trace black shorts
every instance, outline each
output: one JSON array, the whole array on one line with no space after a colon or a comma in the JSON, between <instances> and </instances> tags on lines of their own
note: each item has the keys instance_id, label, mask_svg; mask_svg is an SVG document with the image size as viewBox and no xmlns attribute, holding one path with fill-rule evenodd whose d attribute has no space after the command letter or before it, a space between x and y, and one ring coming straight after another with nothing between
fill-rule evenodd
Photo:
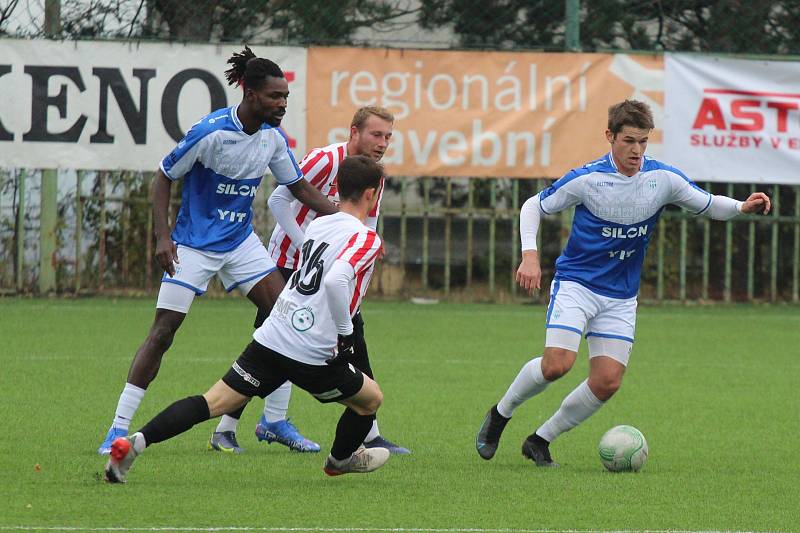
<instances>
[{"instance_id":1,"label":"black shorts","mask_svg":"<svg viewBox=\"0 0 800 533\"><path fill-rule=\"evenodd\" d=\"M264 398L288 380L310 393L319 401L323 403L336 402L353 396L362 388L364 380L363 373L351 365L311 365L286 357L252 340L222 379L232 389L248 397L257 396Z\"/></svg>"},{"instance_id":2,"label":"black shorts","mask_svg":"<svg viewBox=\"0 0 800 533\"><path fill-rule=\"evenodd\" d=\"M283 278L286 283L288 283L290 279L294 272L294 270L289 268L283 267L278 267L278 269Z\"/></svg>"}]
</instances>

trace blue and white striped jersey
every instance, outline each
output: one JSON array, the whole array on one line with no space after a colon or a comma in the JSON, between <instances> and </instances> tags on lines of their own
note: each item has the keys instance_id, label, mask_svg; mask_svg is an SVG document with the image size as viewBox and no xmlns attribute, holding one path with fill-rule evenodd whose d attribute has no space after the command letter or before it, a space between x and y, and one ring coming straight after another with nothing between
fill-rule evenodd
<instances>
[{"instance_id":1,"label":"blue and white striped jersey","mask_svg":"<svg viewBox=\"0 0 800 533\"><path fill-rule=\"evenodd\" d=\"M181 205L172 237L175 242L196 249L214 252L225 252L234 249L246 239L252 231L252 203L263 176L270 170L281 185L289 185L303 178L302 174L288 146L288 142L280 129L264 124L253 136L246 133L237 117L238 105L211 112L194 125L173 151L161 161L160 168L170 180L184 179Z\"/></svg>"},{"instance_id":2,"label":"blue and white striped jersey","mask_svg":"<svg viewBox=\"0 0 800 533\"><path fill-rule=\"evenodd\" d=\"M706 212L711 205L713 196L696 185L679 170L649 157L645 157L640 171L632 177L626 176L618 171L610 153L568 173L552 185L539 193L539 208L545 214L550 214L575 206L575 212L570 236L566 246L557 260L555 279L574 281L601 295L614 298L630 298L637 295L646 250L664 206L673 203L698 215Z\"/></svg>"}]
</instances>

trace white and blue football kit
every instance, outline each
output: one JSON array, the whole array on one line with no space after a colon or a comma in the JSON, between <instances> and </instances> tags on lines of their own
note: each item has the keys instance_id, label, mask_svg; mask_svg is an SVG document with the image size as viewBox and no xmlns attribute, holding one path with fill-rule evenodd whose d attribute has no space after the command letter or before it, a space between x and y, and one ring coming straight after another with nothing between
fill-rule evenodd
<instances>
[{"instance_id":1,"label":"white and blue football kit","mask_svg":"<svg viewBox=\"0 0 800 533\"><path fill-rule=\"evenodd\" d=\"M677 169L648 157L644 158L639 173L629 177L619 172L610 154L571 171L552 185L527 201L523 207L520 222L523 251L536 249L535 240L541 214L549 215L574 206L575 211L569 240L557 261L546 321L547 333L546 346L577 351L582 334L586 336L591 357L605 354L627 364L635 333L636 302L646 250L665 205L675 204L697 215L704 215L719 219L731 218L740 212L741 203L726 197L713 195L701 189Z\"/></svg>"},{"instance_id":2,"label":"white and blue football kit","mask_svg":"<svg viewBox=\"0 0 800 533\"><path fill-rule=\"evenodd\" d=\"M271 171L280 185L290 185L303 178L282 131L265 124L252 135L245 133L237 114L238 105L210 113L194 125L173 151L160 162L160 169L172 181L183 178L182 200L171 239L177 244L179 262L174 277L164 273L157 307L187 313L193 297L204 293L211 278L217 274L228 292L238 287L244 295L261 279L277 268L253 231L252 220L252 203L264 175Z\"/></svg>"}]
</instances>

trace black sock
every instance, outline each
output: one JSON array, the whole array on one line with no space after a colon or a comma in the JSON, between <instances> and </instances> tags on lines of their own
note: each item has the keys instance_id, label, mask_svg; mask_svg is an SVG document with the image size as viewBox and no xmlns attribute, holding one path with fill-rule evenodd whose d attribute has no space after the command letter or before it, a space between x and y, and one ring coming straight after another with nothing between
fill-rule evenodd
<instances>
[{"instance_id":1,"label":"black sock","mask_svg":"<svg viewBox=\"0 0 800 533\"><path fill-rule=\"evenodd\" d=\"M500 420L503 424L505 427L505 423L511 418L507 418L500 414L497 408L497 405L494 405L491 409L493 417Z\"/></svg>"},{"instance_id":2,"label":"black sock","mask_svg":"<svg viewBox=\"0 0 800 533\"><path fill-rule=\"evenodd\" d=\"M536 444L541 446L548 447L549 445L549 441L540 436L536 433L534 433L529 436L526 440L530 441Z\"/></svg>"},{"instance_id":3,"label":"black sock","mask_svg":"<svg viewBox=\"0 0 800 533\"><path fill-rule=\"evenodd\" d=\"M372 423L375 418L374 414L365 416L359 415L348 407L341 416L337 425L335 439L331 451L331 455L338 460L344 460L351 456L362 443L372 427Z\"/></svg>"},{"instance_id":4,"label":"black sock","mask_svg":"<svg viewBox=\"0 0 800 533\"><path fill-rule=\"evenodd\" d=\"M160 413L139 430L144 436L147 446L169 439L210 418L209 408L207 402L203 396L191 396L175 402Z\"/></svg>"}]
</instances>

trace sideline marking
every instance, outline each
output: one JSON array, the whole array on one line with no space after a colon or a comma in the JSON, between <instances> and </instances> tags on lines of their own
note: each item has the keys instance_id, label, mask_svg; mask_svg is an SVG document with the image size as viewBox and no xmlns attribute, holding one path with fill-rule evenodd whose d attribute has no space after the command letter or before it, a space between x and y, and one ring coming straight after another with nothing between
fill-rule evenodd
<instances>
[{"instance_id":1,"label":"sideline marking","mask_svg":"<svg viewBox=\"0 0 800 533\"><path fill-rule=\"evenodd\" d=\"M499 528L440 528L408 527L255 527L233 526L203 527L186 526L170 527L165 526L143 527L89 527L67 526L0 526L0 531L268 531L283 532L306 531L331 531L339 533L375 531L394 533L540 533L757 533L755 532L733 531L697 531L678 529L527 529Z\"/></svg>"}]
</instances>

